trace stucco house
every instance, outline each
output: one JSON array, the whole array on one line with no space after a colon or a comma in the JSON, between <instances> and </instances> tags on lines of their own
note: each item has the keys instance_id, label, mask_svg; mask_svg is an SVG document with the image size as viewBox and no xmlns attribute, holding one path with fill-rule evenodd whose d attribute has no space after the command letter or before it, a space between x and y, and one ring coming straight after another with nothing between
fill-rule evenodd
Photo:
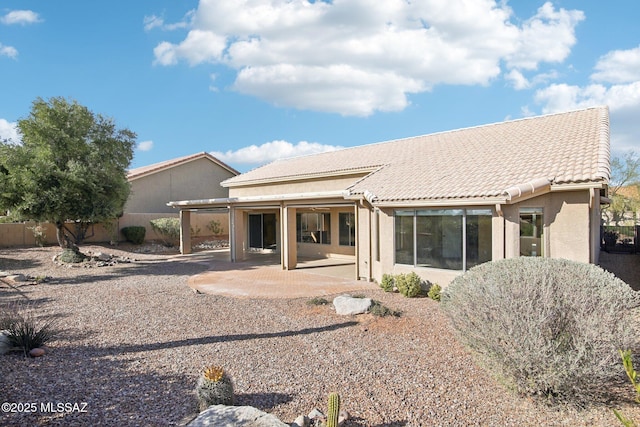
<instances>
[{"instance_id":1,"label":"stucco house","mask_svg":"<svg viewBox=\"0 0 640 427\"><path fill-rule=\"evenodd\" d=\"M124 209L124 213L165 213L176 214L175 209L167 206L167 202L178 199L198 199L223 198L228 197L228 189L221 187L219 183L240 173L205 151L191 155L177 158L147 166L131 169L128 173L128 177L131 187L131 193Z\"/></svg>"},{"instance_id":2,"label":"stucco house","mask_svg":"<svg viewBox=\"0 0 640 427\"><path fill-rule=\"evenodd\" d=\"M172 201L169 205L180 210L183 230L188 230L191 210L214 207L227 207L230 213L231 261L243 260L251 252L279 252L282 269L295 269L299 258L343 257L352 259L355 264L355 278L380 281L383 274L414 271L426 280L446 285L455 277L473 266L487 261L520 256L538 256L570 259L585 262L597 262L600 248L600 204L605 203L610 172L609 116L607 106L529 118L349 148L337 151L277 161L223 181L221 185L230 191L227 198ZM183 248L188 248L188 233L183 233Z\"/></svg>"}]
</instances>

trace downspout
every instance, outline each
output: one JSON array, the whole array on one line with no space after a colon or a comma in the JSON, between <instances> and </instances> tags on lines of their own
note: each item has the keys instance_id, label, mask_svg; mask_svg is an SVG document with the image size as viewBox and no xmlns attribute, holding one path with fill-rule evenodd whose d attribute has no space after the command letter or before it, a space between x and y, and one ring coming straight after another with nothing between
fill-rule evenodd
<instances>
[{"instance_id":1,"label":"downspout","mask_svg":"<svg viewBox=\"0 0 640 427\"><path fill-rule=\"evenodd\" d=\"M505 259L506 255L506 220L504 217L504 213L502 210L502 204L496 203L495 207L497 215L500 218L502 231L501 236L502 245L500 255L500 259Z\"/></svg>"}]
</instances>

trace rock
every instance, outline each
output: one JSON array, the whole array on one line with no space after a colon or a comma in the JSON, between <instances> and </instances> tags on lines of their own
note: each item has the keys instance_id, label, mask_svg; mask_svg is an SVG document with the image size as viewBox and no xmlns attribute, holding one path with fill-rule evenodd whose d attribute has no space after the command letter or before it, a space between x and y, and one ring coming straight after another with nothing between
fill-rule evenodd
<instances>
[{"instance_id":1,"label":"rock","mask_svg":"<svg viewBox=\"0 0 640 427\"><path fill-rule=\"evenodd\" d=\"M44 355L45 354L45 350L41 348L34 348L28 352L31 357L40 357Z\"/></svg>"},{"instance_id":2,"label":"rock","mask_svg":"<svg viewBox=\"0 0 640 427\"><path fill-rule=\"evenodd\" d=\"M25 275L21 274L17 274L15 275L8 275L6 278L14 282L23 282L27 281L27 279Z\"/></svg>"},{"instance_id":3,"label":"rock","mask_svg":"<svg viewBox=\"0 0 640 427\"><path fill-rule=\"evenodd\" d=\"M290 427L281 421L277 417L250 406L236 406L212 405L186 426L191 427L202 427L206 426L227 427Z\"/></svg>"},{"instance_id":4,"label":"rock","mask_svg":"<svg viewBox=\"0 0 640 427\"><path fill-rule=\"evenodd\" d=\"M0 271L0 278L5 277L9 275L9 273L4 271Z\"/></svg>"},{"instance_id":5,"label":"rock","mask_svg":"<svg viewBox=\"0 0 640 427\"><path fill-rule=\"evenodd\" d=\"M308 415L309 420L323 419L326 417L325 416L321 411L316 408L314 408Z\"/></svg>"},{"instance_id":6,"label":"rock","mask_svg":"<svg viewBox=\"0 0 640 427\"><path fill-rule=\"evenodd\" d=\"M310 419L302 414L301 416L297 417L291 425L291 427L309 427Z\"/></svg>"},{"instance_id":7,"label":"rock","mask_svg":"<svg viewBox=\"0 0 640 427\"><path fill-rule=\"evenodd\" d=\"M7 353L11 350L12 346L9 340L8 335L8 331L4 330L0 332L0 355L6 354Z\"/></svg>"},{"instance_id":8,"label":"rock","mask_svg":"<svg viewBox=\"0 0 640 427\"><path fill-rule=\"evenodd\" d=\"M94 255L95 260L96 259L102 261L109 261L112 259L112 255L100 252L99 252Z\"/></svg>"},{"instance_id":9,"label":"rock","mask_svg":"<svg viewBox=\"0 0 640 427\"><path fill-rule=\"evenodd\" d=\"M333 304L336 310L336 313L340 315L354 315L366 313L369 309L373 301L369 298L354 298L350 296L346 295L336 297L333 301Z\"/></svg>"},{"instance_id":10,"label":"rock","mask_svg":"<svg viewBox=\"0 0 640 427\"><path fill-rule=\"evenodd\" d=\"M346 410L342 409L341 411L340 409L338 420L338 425L342 425L345 421L349 419L349 414Z\"/></svg>"}]
</instances>

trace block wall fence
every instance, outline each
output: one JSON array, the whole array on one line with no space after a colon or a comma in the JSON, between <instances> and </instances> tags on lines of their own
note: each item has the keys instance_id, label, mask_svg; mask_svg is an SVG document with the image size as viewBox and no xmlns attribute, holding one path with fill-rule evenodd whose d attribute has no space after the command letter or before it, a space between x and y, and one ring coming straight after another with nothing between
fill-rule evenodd
<instances>
[{"instance_id":1,"label":"block wall fence","mask_svg":"<svg viewBox=\"0 0 640 427\"><path fill-rule=\"evenodd\" d=\"M145 241L159 240L159 236L151 229L150 221L159 218L173 217L178 218L178 213L172 214L161 213L157 214L135 213L128 213L116 220L115 237L103 224L93 224L87 232L87 237L84 242L85 244L96 243L108 243L112 241L122 242L126 240L121 232L122 228L129 226L144 226L146 230ZM191 212L191 226L193 231L199 231L192 235L192 239L205 238L227 238L228 234L229 221L227 213L217 213ZM0 248L23 247L32 247L37 245L32 228L38 224L34 222L26 222L22 223L0 223ZM45 245L57 245L55 225L48 223L40 223L45 232ZM206 226L212 221L218 221L220 232L216 237ZM69 223L71 230L74 223Z\"/></svg>"}]
</instances>

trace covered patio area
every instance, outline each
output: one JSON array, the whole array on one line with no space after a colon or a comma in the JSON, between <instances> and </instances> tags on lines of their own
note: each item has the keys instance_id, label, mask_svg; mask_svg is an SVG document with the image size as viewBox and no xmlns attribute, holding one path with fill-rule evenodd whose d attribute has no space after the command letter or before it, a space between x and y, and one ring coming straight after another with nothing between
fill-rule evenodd
<instances>
[{"instance_id":1,"label":"covered patio area","mask_svg":"<svg viewBox=\"0 0 640 427\"><path fill-rule=\"evenodd\" d=\"M242 261L229 262L229 250L207 252L207 259L211 260L209 270L188 278L188 285L195 291L208 294L250 298L306 298L375 289L379 288L375 283L353 279L355 268L354 262L347 260L326 259L322 260L301 259L295 270L283 270L280 265L280 254L255 254ZM186 256L203 256L200 253Z\"/></svg>"}]
</instances>

